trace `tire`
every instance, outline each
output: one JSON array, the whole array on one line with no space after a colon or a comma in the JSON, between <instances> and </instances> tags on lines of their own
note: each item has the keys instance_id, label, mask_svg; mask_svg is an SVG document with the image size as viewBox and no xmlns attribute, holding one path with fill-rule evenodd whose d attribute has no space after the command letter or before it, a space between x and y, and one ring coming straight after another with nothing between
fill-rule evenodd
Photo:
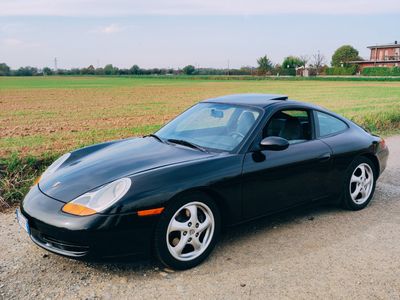
<instances>
[{"instance_id":1,"label":"tire","mask_svg":"<svg viewBox=\"0 0 400 300\"><path fill-rule=\"evenodd\" d=\"M221 220L218 208L213 200L205 194L201 193L191 193L191 194L180 197L173 201L163 212L156 227L154 238L154 249L156 257L161 263L170 268L182 270L191 268L199 264L206 259L213 249L219 238L221 227Z\"/></svg>"},{"instance_id":2,"label":"tire","mask_svg":"<svg viewBox=\"0 0 400 300\"><path fill-rule=\"evenodd\" d=\"M349 167L346 176L344 184L343 196L342 203L344 208L350 210L360 210L364 208L368 205L372 198L374 194L376 184L377 172L376 168L372 161L366 157L360 157L355 159Z\"/></svg>"}]
</instances>

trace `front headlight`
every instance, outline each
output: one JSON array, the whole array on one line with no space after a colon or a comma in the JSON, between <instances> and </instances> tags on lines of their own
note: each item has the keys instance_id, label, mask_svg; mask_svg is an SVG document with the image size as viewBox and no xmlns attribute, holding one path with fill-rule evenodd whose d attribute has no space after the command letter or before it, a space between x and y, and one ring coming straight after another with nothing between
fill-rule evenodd
<instances>
[{"instance_id":1,"label":"front headlight","mask_svg":"<svg viewBox=\"0 0 400 300\"><path fill-rule=\"evenodd\" d=\"M49 176L55 172L66 160L70 157L71 153L66 153L53 162L45 171L45 172L34 181L34 185L35 185L41 181L39 180L41 180Z\"/></svg>"},{"instance_id":2,"label":"front headlight","mask_svg":"<svg viewBox=\"0 0 400 300\"><path fill-rule=\"evenodd\" d=\"M72 201L64 205L62 209L63 212L75 215L82 216L86 216L95 214L103 211L112 205L124 196L128 191L131 185L131 179L127 178L122 178L108 184L95 191L89 192L80 196Z\"/></svg>"}]
</instances>

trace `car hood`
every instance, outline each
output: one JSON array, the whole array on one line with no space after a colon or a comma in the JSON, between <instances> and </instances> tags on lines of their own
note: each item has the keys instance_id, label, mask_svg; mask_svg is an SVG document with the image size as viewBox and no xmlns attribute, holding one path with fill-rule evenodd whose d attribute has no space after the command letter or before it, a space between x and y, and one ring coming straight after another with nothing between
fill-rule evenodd
<instances>
[{"instance_id":1,"label":"car hood","mask_svg":"<svg viewBox=\"0 0 400 300\"><path fill-rule=\"evenodd\" d=\"M51 197L60 201L68 202L89 191L120 178L141 172L161 167L184 162L206 158L215 155L182 146L162 143L151 137L144 138L135 138L100 144L80 149L71 153L71 155L56 171L47 178L42 179L39 184L39 188L42 192Z\"/></svg>"}]
</instances>

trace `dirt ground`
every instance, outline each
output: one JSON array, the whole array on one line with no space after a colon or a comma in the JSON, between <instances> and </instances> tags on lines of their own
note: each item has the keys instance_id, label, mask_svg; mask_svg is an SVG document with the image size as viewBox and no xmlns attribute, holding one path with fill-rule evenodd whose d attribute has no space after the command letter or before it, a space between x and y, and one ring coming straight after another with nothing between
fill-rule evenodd
<instances>
[{"instance_id":1,"label":"dirt ground","mask_svg":"<svg viewBox=\"0 0 400 300\"><path fill-rule=\"evenodd\" d=\"M35 246L24 232L19 229L12 212L0 214L0 299L129 299L159 298L232 299L236 298L291 299L321 298L326 299L400 299L400 135L386 139L391 152L387 169L379 180L374 199L366 209L358 212L351 212L328 206L303 208L233 228L223 235L222 240L208 260L199 267L183 272L176 272L160 267L155 261L143 261L116 263L89 263L79 262L48 253Z\"/></svg>"}]
</instances>

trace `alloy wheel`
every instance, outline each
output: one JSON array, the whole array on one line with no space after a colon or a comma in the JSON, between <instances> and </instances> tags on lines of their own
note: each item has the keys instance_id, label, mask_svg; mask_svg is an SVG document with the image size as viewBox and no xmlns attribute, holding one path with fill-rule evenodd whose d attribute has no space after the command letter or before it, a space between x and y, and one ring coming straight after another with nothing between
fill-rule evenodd
<instances>
[{"instance_id":1,"label":"alloy wheel","mask_svg":"<svg viewBox=\"0 0 400 300\"><path fill-rule=\"evenodd\" d=\"M362 163L356 167L351 176L349 190L350 188L350 195L353 202L358 205L365 203L368 199L372 191L374 182L373 179L373 172L370 166L366 163Z\"/></svg>"},{"instance_id":2,"label":"alloy wheel","mask_svg":"<svg viewBox=\"0 0 400 300\"><path fill-rule=\"evenodd\" d=\"M166 240L169 252L176 259L182 261L187 261L192 260L198 257L206 250L210 243L214 234L215 224L214 216L211 209L205 204L201 202L190 202L178 209L171 219L168 226L166 236Z\"/></svg>"}]
</instances>

